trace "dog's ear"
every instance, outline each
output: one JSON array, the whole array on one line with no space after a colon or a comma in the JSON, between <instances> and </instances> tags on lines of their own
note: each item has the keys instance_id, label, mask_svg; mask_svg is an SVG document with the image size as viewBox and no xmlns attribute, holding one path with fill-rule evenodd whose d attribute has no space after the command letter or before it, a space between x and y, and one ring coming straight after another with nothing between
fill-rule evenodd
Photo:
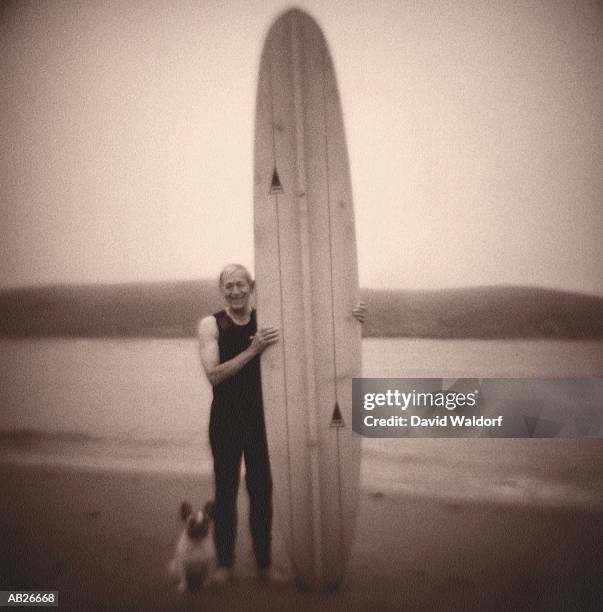
<instances>
[{"instance_id":1,"label":"dog's ear","mask_svg":"<svg viewBox=\"0 0 603 612\"><path fill-rule=\"evenodd\" d=\"M213 520L214 516L214 509L215 505L213 501L210 501L205 504L204 509L204 513L208 516Z\"/></svg>"},{"instance_id":2,"label":"dog's ear","mask_svg":"<svg viewBox=\"0 0 603 612\"><path fill-rule=\"evenodd\" d=\"M188 517L192 514L192 509L191 505L187 502L186 501L181 503L180 510L180 517L182 521L186 521Z\"/></svg>"}]
</instances>

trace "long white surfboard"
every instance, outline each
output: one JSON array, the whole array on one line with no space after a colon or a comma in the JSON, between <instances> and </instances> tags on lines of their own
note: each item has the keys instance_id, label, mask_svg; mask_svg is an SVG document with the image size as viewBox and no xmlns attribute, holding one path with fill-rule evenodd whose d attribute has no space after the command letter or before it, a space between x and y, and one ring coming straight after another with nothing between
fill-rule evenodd
<instances>
[{"instance_id":1,"label":"long white surfboard","mask_svg":"<svg viewBox=\"0 0 603 612\"><path fill-rule=\"evenodd\" d=\"M313 589L329 589L341 582L352 545L358 497L360 457L360 439L352 436L352 378L360 376L361 356L361 326L351 315L358 298L357 259L350 174L340 102L332 61L324 38L316 22L300 10L290 10L277 19L268 34L262 54L256 104L254 197L255 261L259 326L274 326L281 330L281 341L262 354L262 390L273 479L276 514L293 571L300 584Z\"/></svg>"}]
</instances>

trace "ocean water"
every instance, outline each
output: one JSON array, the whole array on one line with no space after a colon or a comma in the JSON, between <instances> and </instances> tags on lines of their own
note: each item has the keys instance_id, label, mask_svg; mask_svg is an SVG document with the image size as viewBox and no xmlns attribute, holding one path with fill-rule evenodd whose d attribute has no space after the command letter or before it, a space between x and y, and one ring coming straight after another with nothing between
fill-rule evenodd
<instances>
[{"instance_id":1,"label":"ocean water","mask_svg":"<svg viewBox=\"0 0 603 612\"><path fill-rule=\"evenodd\" d=\"M184 473L210 473L211 461L207 433L211 390L202 373L195 339L21 339L0 341L0 460L39 464L63 464L95 469L103 468ZM506 440L364 439L363 444L362 484L365 488L451 497L473 497L528 503L602 505L603 445L600 440ZM601 342L507 340L364 339L363 344L363 377L542 377L603 377L603 353Z\"/></svg>"}]
</instances>

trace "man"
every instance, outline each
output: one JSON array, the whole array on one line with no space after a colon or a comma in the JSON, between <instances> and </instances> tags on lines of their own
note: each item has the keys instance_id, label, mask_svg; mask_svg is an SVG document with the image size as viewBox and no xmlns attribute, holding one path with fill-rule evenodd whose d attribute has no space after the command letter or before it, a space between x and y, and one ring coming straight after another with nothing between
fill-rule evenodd
<instances>
[{"instance_id":1,"label":"man","mask_svg":"<svg viewBox=\"0 0 603 612\"><path fill-rule=\"evenodd\" d=\"M222 583L230 579L233 564L236 533L236 502L238 490L241 456L245 457L245 479L250 501L250 526L255 557L260 577L270 580L280 580L281 576L271 563L272 486L262 403L259 355L269 346L279 340L279 331L271 327L257 329L256 313L250 304L255 282L246 268L238 263L225 266L219 278L220 289L226 303L226 309L200 320L198 329L202 364L213 389L209 431L210 443L214 460L215 493L214 536L218 560L218 566L212 577L213 583ZM365 315L365 304L360 304L353 311L356 318L363 323Z\"/></svg>"}]
</instances>

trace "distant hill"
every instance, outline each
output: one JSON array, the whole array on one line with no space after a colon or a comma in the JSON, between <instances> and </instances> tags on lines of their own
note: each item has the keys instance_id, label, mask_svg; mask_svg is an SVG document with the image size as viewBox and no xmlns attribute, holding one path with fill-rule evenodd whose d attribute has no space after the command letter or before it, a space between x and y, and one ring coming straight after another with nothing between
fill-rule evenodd
<instances>
[{"instance_id":1,"label":"distant hill","mask_svg":"<svg viewBox=\"0 0 603 612\"><path fill-rule=\"evenodd\" d=\"M603 298L576 293L525 287L478 287L474 288L427 291L386 291L370 290L366 292L366 299L370 306L370 316L365 325L365 336L394 336L456 338L470 337L477 338L546 337L564 339L603 338Z\"/></svg>"},{"instance_id":2,"label":"distant hill","mask_svg":"<svg viewBox=\"0 0 603 612\"><path fill-rule=\"evenodd\" d=\"M368 306L369 316L363 328L364 336L375 337L488 338L533 337L571 339L603 338L603 298L575 293L525 287L479 287L464 289L425 291L390 291L363 289L360 294ZM215 281L196 280L165 283L142 283L107 285L46 286L0 291L0 337L66 336L75 337L130 337L135 336L178 337L195 335L197 322L201 317L222 308L222 301Z\"/></svg>"},{"instance_id":3,"label":"distant hill","mask_svg":"<svg viewBox=\"0 0 603 612\"><path fill-rule=\"evenodd\" d=\"M216 281L201 280L158 283L136 283L105 285L75 285L36 287L0 292L0 336L69 336L92 337L121 336L146 336L173 337L194 335L199 318L220 308L221 298Z\"/></svg>"}]
</instances>

